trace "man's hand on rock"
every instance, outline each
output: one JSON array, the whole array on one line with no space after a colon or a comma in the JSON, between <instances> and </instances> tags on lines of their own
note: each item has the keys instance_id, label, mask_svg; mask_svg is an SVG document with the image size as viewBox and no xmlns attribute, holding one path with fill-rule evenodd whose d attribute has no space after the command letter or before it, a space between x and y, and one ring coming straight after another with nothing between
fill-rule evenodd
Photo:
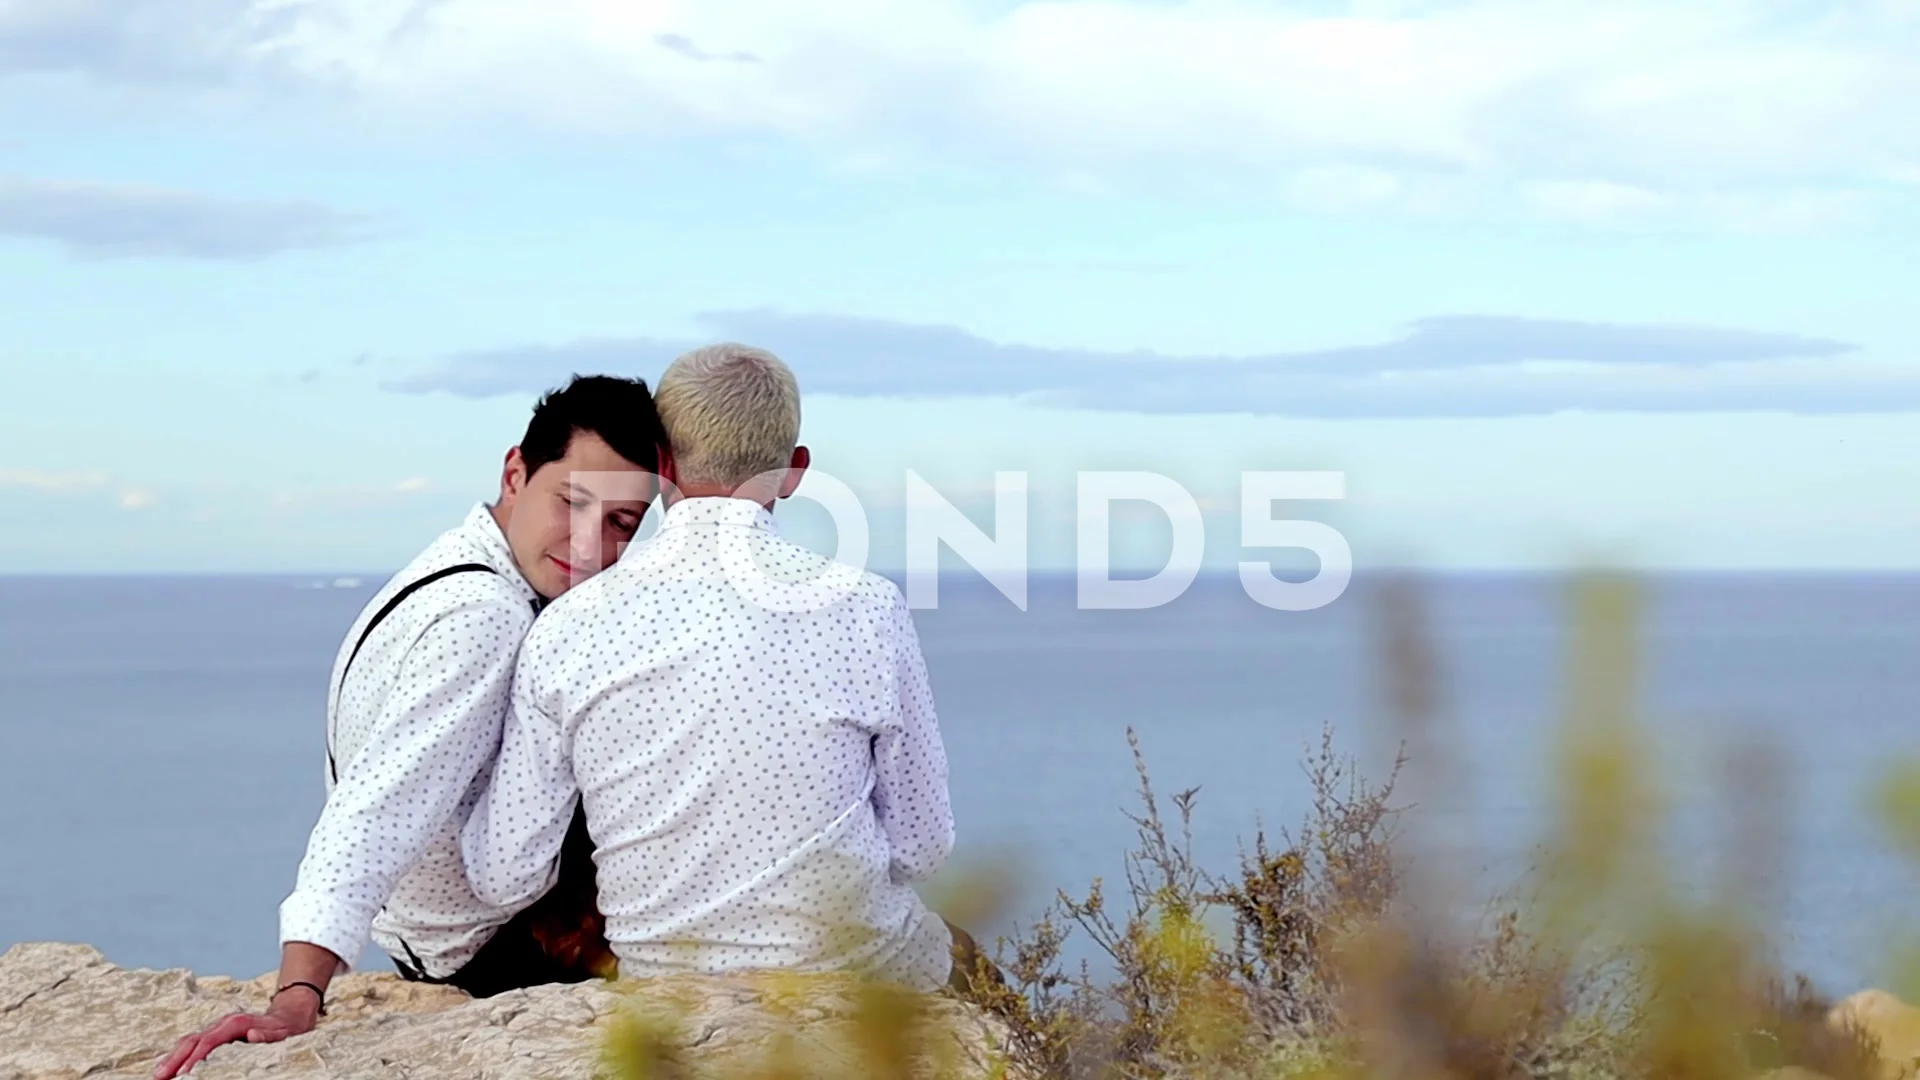
<instances>
[{"instance_id":1,"label":"man's hand on rock","mask_svg":"<svg viewBox=\"0 0 1920 1080\"><path fill-rule=\"evenodd\" d=\"M304 986L291 986L279 993L264 1014L234 1014L224 1018L200 1032L183 1037L176 1045L173 1051L154 1071L155 1080L168 1080L186 1073L219 1046L232 1042L267 1043L276 1042L312 1031L317 1023L321 1004L319 996Z\"/></svg>"}]
</instances>

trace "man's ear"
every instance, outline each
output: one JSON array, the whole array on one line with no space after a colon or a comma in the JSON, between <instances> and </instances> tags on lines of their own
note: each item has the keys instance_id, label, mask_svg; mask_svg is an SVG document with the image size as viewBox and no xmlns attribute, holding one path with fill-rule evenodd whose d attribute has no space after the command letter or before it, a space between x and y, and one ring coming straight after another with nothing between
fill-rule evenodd
<instances>
[{"instance_id":1,"label":"man's ear","mask_svg":"<svg viewBox=\"0 0 1920 1080\"><path fill-rule=\"evenodd\" d=\"M649 502L659 505L663 510L679 500L678 488L677 467L670 450L664 446L659 449L653 476L655 480L654 491Z\"/></svg>"},{"instance_id":2,"label":"man's ear","mask_svg":"<svg viewBox=\"0 0 1920 1080\"><path fill-rule=\"evenodd\" d=\"M797 489L804 477L805 471L810 467L810 452L806 446L796 446L776 496L783 499L791 496Z\"/></svg>"},{"instance_id":3,"label":"man's ear","mask_svg":"<svg viewBox=\"0 0 1920 1080\"><path fill-rule=\"evenodd\" d=\"M524 458L519 447L515 446L506 453L501 479L500 505L510 505L512 501L525 487L528 477Z\"/></svg>"}]
</instances>

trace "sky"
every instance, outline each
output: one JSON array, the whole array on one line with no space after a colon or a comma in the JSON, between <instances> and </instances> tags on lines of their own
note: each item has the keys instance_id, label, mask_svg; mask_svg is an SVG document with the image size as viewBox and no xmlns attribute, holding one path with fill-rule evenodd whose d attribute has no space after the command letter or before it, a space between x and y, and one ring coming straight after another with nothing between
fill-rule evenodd
<instances>
[{"instance_id":1,"label":"sky","mask_svg":"<svg viewBox=\"0 0 1920 1080\"><path fill-rule=\"evenodd\" d=\"M1356 567L1920 568L1920 561L1920 0L1041 0L140 0L0 0L0 573L373 571L394 569L487 497L538 395L579 371L656 376L679 351L723 339L771 348L796 370L815 465L857 493L872 525L871 566L900 566L909 471L991 532L995 473L1026 473L1031 566L1073 565L1081 473L1125 469L1172 477L1202 510L1210 566L1271 555L1241 542L1243 472L1341 472L1344 498L1282 503L1277 515L1326 522L1349 541ZM1151 504L1128 504L1113 515L1115 565L1157 566L1173 528ZM833 548L825 512L801 497L779 511L794 536Z\"/></svg>"}]
</instances>

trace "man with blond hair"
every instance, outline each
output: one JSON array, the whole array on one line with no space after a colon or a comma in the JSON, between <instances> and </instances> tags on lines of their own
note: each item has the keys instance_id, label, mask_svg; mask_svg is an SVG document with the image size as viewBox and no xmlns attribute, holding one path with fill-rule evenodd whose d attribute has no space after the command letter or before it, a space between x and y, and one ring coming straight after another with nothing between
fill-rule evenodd
<instances>
[{"instance_id":1,"label":"man with blond hair","mask_svg":"<svg viewBox=\"0 0 1920 1080\"><path fill-rule=\"evenodd\" d=\"M461 843L475 894L509 908L527 905L548 887L577 801L596 844L600 906L622 976L747 969L857 970L929 991L954 981L954 935L910 888L942 867L954 842L944 750L912 617L900 590L887 579L833 562L778 535L770 509L798 487L810 459L799 438L800 400L794 376L780 359L760 349L722 343L677 358L659 381L655 399L672 448L659 534L550 606L522 645L504 737L490 785L468 820Z\"/></svg>"}]
</instances>

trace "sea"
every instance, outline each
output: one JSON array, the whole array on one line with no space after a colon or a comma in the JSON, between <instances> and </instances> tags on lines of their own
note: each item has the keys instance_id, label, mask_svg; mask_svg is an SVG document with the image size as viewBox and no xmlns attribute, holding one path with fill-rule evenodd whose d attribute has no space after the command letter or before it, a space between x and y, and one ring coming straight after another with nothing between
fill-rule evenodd
<instances>
[{"instance_id":1,"label":"sea","mask_svg":"<svg viewBox=\"0 0 1920 1080\"><path fill-rule=\"evenodd\" d=\"M1450 871L1452 912L1467 911L1522 880L1559 816L1565 786L1552 762L1569 724L1570 580L1557 574L1455 573L1392 579L1361 574L1337 601L1309 612L1262 608L1229 576L1204 576L1174 602L1143 610L1081 610L1071 577L1033 576L1024 610L976 575L943 578L938 605L915 612L948 753L959 838L952 875L936 891L1000 875L1011 884L1000 906L977 915L984 938L1028 925L1058 891L1120 886L1141 803L1130 733L1162 798L1194 788L1190 843L1200 866L1225 873L1257 833L1298 829L1312 798L1305 767L1326 731L1365 781L1383 780L1409 729L1393 719L1382 600L1410 585L1433 656L1434 719L1420 727L1400 802L1412 867ZM277 915L321 803L326 675L342 636L385 574L274 576L0 578L0 947L23 941L87 942L121 965L251 977L275 966ZM1627 694L1649 750L1635 780L1660 793L1668 827L1644 847L1687 888L1706 889L1735 863L1786 964L1832 994L1892 979L1891 959L1919 926L1913 867L1873 809L1874 783L1920 747L1920 575L1668 573L1633 578L1642 606ZM1728 768L1760 747L1776 768Z\"/></svg>"}]
</instances>

